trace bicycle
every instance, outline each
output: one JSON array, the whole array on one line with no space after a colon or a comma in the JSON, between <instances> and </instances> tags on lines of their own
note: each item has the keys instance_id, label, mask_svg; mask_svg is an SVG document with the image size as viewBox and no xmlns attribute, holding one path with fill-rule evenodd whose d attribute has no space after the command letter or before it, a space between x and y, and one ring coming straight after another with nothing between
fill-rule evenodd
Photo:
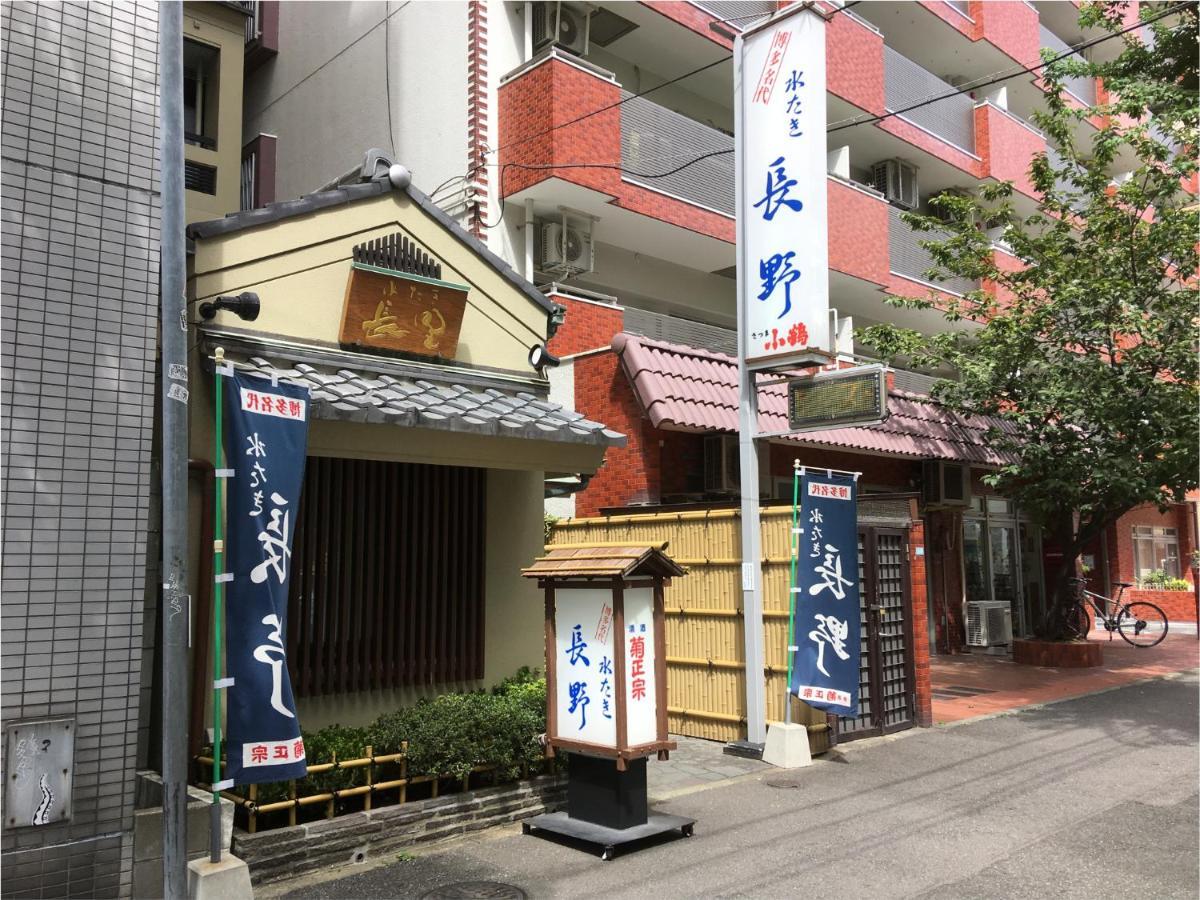
<instances>
[{"instance_id":1,"label":"bicycle","mask_svg":"<svg viewBox=\"0 0 1200 900\"><path fill-rule=\"evenodd\" d=\"M1084 579L1074 578L1069 580L1076 589L1076 599L1074 608L1068 615L1068 626L1081 638L1085 639L1091 630L1090 608L1097 626L1102 626L1109 634L1110 642L1115 631L1128 643L1133 646L1146 648L1155 646L1166 637L1169 627L1167 617L1159 607L1146 601L1137 601L1121 604L1125 589L1134 586L1127 582L1114 582L1120 589L1115 600L1088 590L1084 587ZM1110 608L1116 610L1115 615L1107 613Z\"/></svg>"}]
</instances>

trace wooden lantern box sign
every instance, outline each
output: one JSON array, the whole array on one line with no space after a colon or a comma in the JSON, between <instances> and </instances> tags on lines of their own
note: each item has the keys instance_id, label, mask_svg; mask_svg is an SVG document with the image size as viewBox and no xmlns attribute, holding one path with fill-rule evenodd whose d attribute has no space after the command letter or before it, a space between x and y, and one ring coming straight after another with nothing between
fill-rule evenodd
<instances>
[{"instance_id":1,"label":"wooden lantern box sign","mask_svg":"<svg viewBox=\"0 0 1200 900\"><path fill-rule=\"evenodd\" d=\"M552 547L522 574L536 579L545 592L545 613L548 710L548 741L551 754L556 749L615 759L617 770L625 770L628 761L658 753L662 757L676 745L667 739L666 664L663 589L669 579L686 573L657 546L594 546L590 547Z\"/></svg>"}]
</instances>

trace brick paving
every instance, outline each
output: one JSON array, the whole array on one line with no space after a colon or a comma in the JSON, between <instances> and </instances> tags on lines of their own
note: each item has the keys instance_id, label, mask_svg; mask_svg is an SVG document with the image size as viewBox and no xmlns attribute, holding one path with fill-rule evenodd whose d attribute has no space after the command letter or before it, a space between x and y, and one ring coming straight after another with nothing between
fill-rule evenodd
<instances>
[{"instance_id":1,"label":"brick paving","mask_svg":"<svg viewBox=\"0 0 1200 900\"><path fill-rule=\"evenodd\" d=\"M934 724L945 724L1058 700L1080 696L1150 678L1200 668L1200 645L1195 634L1169 634L1161 644L1152 648L1136 648L1125 644L1117 635L1110 643L1107 634L1093 632L1091 640L1103 644L1103 666L1089 669L1060 669L1016 664L1009 657L978 654L933 657L931 665Z\"/></svg>"}]
</instances>

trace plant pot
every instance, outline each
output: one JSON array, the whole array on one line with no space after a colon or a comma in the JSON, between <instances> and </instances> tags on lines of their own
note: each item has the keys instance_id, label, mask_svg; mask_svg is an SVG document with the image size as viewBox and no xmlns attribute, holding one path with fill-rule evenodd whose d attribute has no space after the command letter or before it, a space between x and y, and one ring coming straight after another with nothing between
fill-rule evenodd
<instances>
[{"instance_id":1,"label":"plant pot","mask_svg":"<svg viewBox=\"0 0 1200 900\"><path fill-rule=\"evenodd\" d=\"M1021 664L1055 668L1079 668L1096 667L1103 664L1102 645L1095 642L1082 641L1062 642L1028 639L1015 639L1013 643L1013 661Z\"/></svg>"}]
</instances>

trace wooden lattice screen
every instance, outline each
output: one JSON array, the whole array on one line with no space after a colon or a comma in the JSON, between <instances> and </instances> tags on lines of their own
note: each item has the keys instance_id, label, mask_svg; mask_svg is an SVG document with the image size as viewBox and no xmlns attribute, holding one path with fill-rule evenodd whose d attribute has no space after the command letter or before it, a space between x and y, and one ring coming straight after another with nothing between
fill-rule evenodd
<instances>
[{"instance_id":1,"label":"wooden lattice screen","mask_svg":"<svg viewBox=\"0 0 1200 900\"><path fill-rule=\"evenodd\" d=\"M309 456L295 530L288 615L288 662L297 696L309 696L482 678L483 660L486 471L482 469Z\"/></svg>"}]
</instances>

